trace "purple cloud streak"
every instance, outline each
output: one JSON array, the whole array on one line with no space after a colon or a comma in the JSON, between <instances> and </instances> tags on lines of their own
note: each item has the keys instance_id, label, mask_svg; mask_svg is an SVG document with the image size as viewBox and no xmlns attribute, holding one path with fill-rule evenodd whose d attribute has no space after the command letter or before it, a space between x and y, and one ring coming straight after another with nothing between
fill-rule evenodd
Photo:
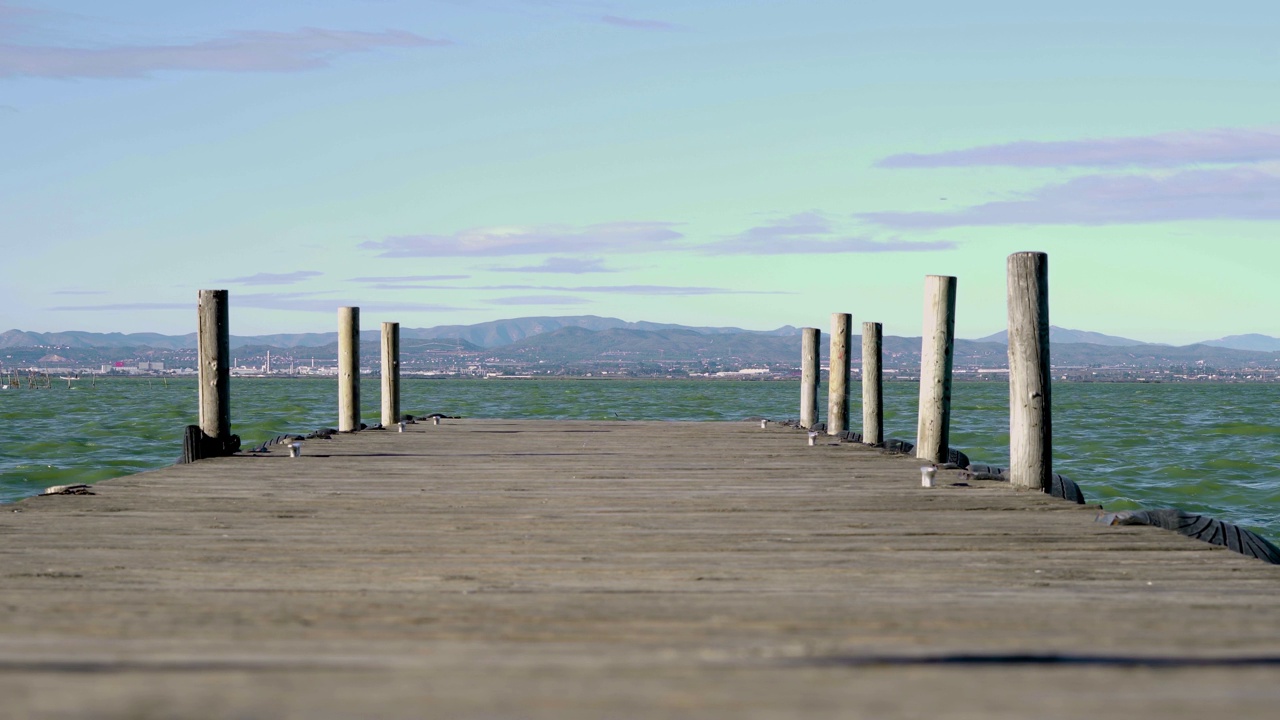
<instances>
[{"instance_id":1,"label":"purple cloud streak","mask_svg":"<svg viewBox=\"0 0 1280 720\"><path fill-rule=\"evenodd\" d=\"M645 19L631 18L613 15L603 15L598 19L603 23L615 26L629 29L653 31L668 31L677 28L674 24L664 21Z\"/></svg>"},{"instance_id":2,"label":"purple cloud streak","mask_svg":"<svg viewBox=\"0 0 1280 720\"><path fill-rule=\"evenodd\" d=\"M474 228L449 235L432 235L398 236L362 243L361 247L377 251L381 257L398 258L411 257L486 256L493 257L536 254L559 254L583 252L648 252L666 249L685 236L673 229L675 223L659 222L618 222L592 225L580 228L563 226L501 227Z\"/></svg>"},{"instance_id":3,"label":"purple cloud streak","mask_svg":"<svg viewBox=\"0 0 1280 720\"><path fill-rule=\"evenodd\" d=\"M751 228L730 238L703 246L699 249L706 254L747 254L758 255L911 252L924 252L955 249L956 243L949 241L913 242L896 239L878 240L854 236L841 236L830 219L822 213L811 211L796 214L771 223Z\"/></svg>"},{"instance_id":4,"label":"purple cloud streak","mask_svg":"<svg viewBox=\"0 0 1280 720\"><path fill-rule=\"evenodd\" d=\"M340 306L356 306L365 311L374 312L447 312L468 310L472 309L429 303L407 302L370 302L359 299L326 297L316 297L322 293L259 293L255 294L231 294L230 301L232 308L239 307L307 312L334 313Z\"/></svg>"},{"instance_id":5,"label":"purple cloud streak","mask_svg":"<svg viewBox=\"0 0 1280 720\"><path fill-rule=\"evenodd\" d=\"M289 273L258 273L254 275L216 281L234 284L249 285L286 285L293 284L324 275L320 271L296 271Z\"/></svg>"},{"instance_id":6,"label":"purple cloud streak","mask_svg":"<svg viewBox=\"0 0 1280 720\"><path fill-rule=\"evenodd\" d=\"M933 168L987 166L1023 167L1174 167L1203 163L1252 163L1280 159L1280 128L1224 128L1210 130L1168 133L1142 137L1108 138L1050 142L1024 141L934 153L911 153L891 155L878 161L875 166L885 168Z\"/></svg>"},{"instance_id":7,"label":"purple cloud streak","mask_svg":"<svg viewBox=\"0 0 1280 720\"><path fill-rule=\"evenodd\" d=\"M888 227L903 229L933 229L966 226L1025 225L1097 225L1209 220L1280 221L1280 176L1249 167L1186 170L1159 176L1130 174L1118 175L1089 175L1034 190L1021 199L986 203L951 212L886 212L860 214L858 218Z\"/></svg>"},{"instance_id":8,"label":"purple cloud streak","mask_svg":"<svg viewBox=\"0 0 1280 720\"><path fill-rule=\"evenodd\" d=\"M55 306L47 309L53 311L144 311L167 310L192 310L194 303L171 303L146 302L142 303L122 303L91 305L65 306Z\"/></svg>"},{"instance_id":9,"label":"purple cloud streak","mask_svg":"<svg viewBox=\"0 0 1280 720\"><path fill-rule=\"evenodd\" d=\"M485 301L489 304L498 305L553 305L562 306L587 304L585 299L569 296L513 296Z\"/></svg>"},{"instance_id":10,"label":"purple cloud streak","mask_svg":"<svg viewBox=\"0 0 1280 720\"><path fill-rule=\"evenodd\" d=\"M512 267L494 267L489 269L498 272L576 274L599 273L612 273L618 271L605 267L603 258L578 258L552 257L546 259L539 265Z\"/></svg>"},{"instance_id":11,"label":"purple cloud streak","mask_svg":"<svg viewBox=\"0 0 1280 720\"><path fill-rule=\"evenodd\" d=\"M735 290L726 288L695 286L634 285L602 286L567 286L514 284L469 286L418 284L383 284L373 286L374 289L387 290L507 291L528 291L625 294L644 295L664 295L687 296L723 294L752 295L775 295L792 293L777 291L763 291Z\"/></svg>"},{"instance_id":12,"label":"purple cloud streak","mask_svg":"<svg viewBox=\"0 0 1280 720\"><path fill-rule=\"evenodd\" d=\"M470 278L470 275L414 275L412 276L357 277L349 279L351 282L370 283L377 283L379 284L392 283L434 282L438 281L461 280Z\"/></svg>"},{"instance_id":13,"label":"purple cloud streak","mask_svg":"<svg viewBox=\"0 0 1280 720\"><path fill-rule=\"evenodd\" d=\"M339 56L386 47L418 47L451 45L451 41L427 38L405 31L366 32L306 28L293 32L250 31L234 33L222 38L183 45L119 46L80 48L0 44L0 77L93 78L145 77L160 71L283 72L293 72L325 67Z\"/></svg>"},{"instance_id":14,"label":"purple cloud streak","mask_svg":"<svg viewBox=\"0 0 1280 720\"><path fill-rule=\"evenodd\" d=\"M440 312L469 311L475 309L427 303L407 302L364 302L360 300L329 297L320 297L324 293L231 293L230 300L232 307L325 313L334 313L340 306L358 306L370 312ZM193 311L195 304L191 302L178 303L145 302L66 306L56 306L47 309L54 311L141 311L174 310Z\"/></svg>"}]
</instances>

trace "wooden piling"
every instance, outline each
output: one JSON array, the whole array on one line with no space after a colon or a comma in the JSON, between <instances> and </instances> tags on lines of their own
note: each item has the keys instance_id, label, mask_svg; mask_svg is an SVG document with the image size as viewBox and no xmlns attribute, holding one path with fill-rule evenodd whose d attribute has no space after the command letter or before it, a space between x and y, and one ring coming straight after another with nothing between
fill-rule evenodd
<instances>
[{"instance_id":1,"label":"wooden piling","mask_svg":"<svg viewBox=\"0 0 1280 720\"><path fill-rule=\"evenodd\" d=\"M1051 399L1048 282L1048 255L1038 252L1020 252L1009 256L1007 265L1008 321L1008 346L1010 394L1010 481L1015 488L1047 490L1051 487L1052 469Z\"/></svg>"},{"instance_id":2,"label":"wooden piling","mask_svg":"<svg viewBox=\"0 0 1280 720\"><path fill-rule=\"evenodd\" d=\"M219 440L228 440L231 434L229 380L230 376L229 353L229 306L227 290L200 290L198 294L198 329L197 336L199 367L199 427L206 436Z\"/></svg>"},{"instance_id":3,"label":"wooden piling","mask_svg":"<svg viewBox=\"0 0 1280 720\"><path fill-rule=\"evenodd\" d=\"M383 322L381 328L381 423L386 429L394 426L400 421L400 379L399 322Z\"/></svg>"},{"instance_id":4,"label":"wooden piling","mask_svg":"<svg viewBox=\"0 0 1280 720\"><path fill-rule=\"evenodd\" d=\"M875 445L883 444L883 402L882 345L882 324L875 322L864 322L862 326L862 371L861 376L863 421L862 434L864 443Z\"/></svg>"},{"instance_id":5,"label":"wooden piling","mask_svg":"<svg viewBox=\"0 0 1280 720\"><path fill-rule=\"evenodd\" d=\"M836 435L847 430L849 422L849 409L848 388L850 377L850 337L851 315L847 313L833 313L831 319L832 324L831 343L829 361L829 383L827 429L828 435Z\"/></svg>"},{"instance_id":6,"label":"wooden piling","mask_svg":"<svg viewBox=\"0 0 1280 720\"><path fill-rule=\"evenodd\" d=\"M802 328L802 363L801 382L800 423L803 428L810 429L818 423L818 409L817 404L820 369L819 353L820 349L820 330L816 328Z\"/></svg>"},{"instance_id":7,"label":"wooden piling","mask_svg":"<svg viewBox=\"0 0 1280 720\"><path fill-rule=\"evenodd\" d=\"M359 357L359 307L341 307L338 311L339 330L338 351L338 428L340 432L351 432L360 430Z\"/></svg>"},{"instance_id":8,"label":"wooden piling","mask_svg":"<svg viewBox=\"0 0 1280 720\"><path fill-rule=\"evenodd\" d=\"M926 275L916 455L920 459L935 463L946 463L949 452L949 429L957 278L949 276Z\"/></svg>"}]
</instances>

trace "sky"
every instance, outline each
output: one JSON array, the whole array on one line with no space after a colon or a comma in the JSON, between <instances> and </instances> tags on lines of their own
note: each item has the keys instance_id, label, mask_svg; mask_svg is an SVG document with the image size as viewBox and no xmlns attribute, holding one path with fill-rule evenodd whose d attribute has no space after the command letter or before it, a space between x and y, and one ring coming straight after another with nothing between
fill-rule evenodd
<instances>
[{"instance_id":1,"label":"sky","mask_svg":"<svg viewBox=\"0 0 1280 720\"><path fill-rule=\"evenodd\" d=\"M883 323L886 335L920 335L925 275L957 276L957 335L980 338L1006 326L1006 257L1021 250L1049 255L1052 324L1175 345L1248 332L1280 336L1280 3L1257 0L1107 2L779 0L316 0L296 4L247 0L0 0L0 330L188 333L195 329L197 290L228 289L233 335L331 331L340 305L360 306L363 328L394 320L407 329L530 316L595 315L702 326L828 326L833 311Z\"/></svg>"}]
</instances>

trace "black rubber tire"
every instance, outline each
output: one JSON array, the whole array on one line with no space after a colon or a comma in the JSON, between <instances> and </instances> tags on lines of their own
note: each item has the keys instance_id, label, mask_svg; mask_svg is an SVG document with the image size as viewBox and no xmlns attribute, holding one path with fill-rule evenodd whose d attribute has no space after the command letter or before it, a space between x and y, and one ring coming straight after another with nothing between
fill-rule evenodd
<instances>
[{"instance_id":1,"label":"black rubber tire","mask_svg":"<svg viewBox=\"0 0 1280 720\"><path fill-rule=\"evenodd\" d=\"M1206 516L1177 509L1150 510L1116 513L1111 524L1143 524L1164 528L1212 544L1226 547L1238 553L1280 566L1280 549L1266 539L1249 530Z\"/></svg>"}]
</instances>

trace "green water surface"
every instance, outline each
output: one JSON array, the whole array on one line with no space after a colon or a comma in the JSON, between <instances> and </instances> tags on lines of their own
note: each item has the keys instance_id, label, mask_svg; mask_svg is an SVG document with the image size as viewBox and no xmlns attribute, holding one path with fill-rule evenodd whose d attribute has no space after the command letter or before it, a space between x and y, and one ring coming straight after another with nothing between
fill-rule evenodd
<instances>
[{"instance_id":1,"label":"green water surface","mask_svg":"<svg viewBox=\"0 0 1280 720\"><path fill-rule=\"evenodd\" d=\"M1138 384L1060 383L1053 386L1055 469L1080 483L1088 500L1110 510L1167 507L1206 513L1280 539L1280 384ZM12 501L56 484L89 483L170 464L180 455L183 426L196 423L196 388L194 379L132 379L56 383L49 390L0 390L0 501ZM433 412L476 418L516 418L734 421L757 415L781 420L798 415L799 382L672 380L404 380L402 391L403 412L421 415ZM271 379L235 378L232 383L233 429L248 447L285 432L304 432L336 424L336 379ZM1000 383L956 383L953 388L951 443L978 462L1004 466L1008 457L1007 385ZM885 383L886 436L914 440L917 390L914 383ZM363 416L370 425L378 420L378 380L367 377L362 384ZM860 425L860 408L855 396L851 412L854 428Z\"/></svg>"}]
</instances>

